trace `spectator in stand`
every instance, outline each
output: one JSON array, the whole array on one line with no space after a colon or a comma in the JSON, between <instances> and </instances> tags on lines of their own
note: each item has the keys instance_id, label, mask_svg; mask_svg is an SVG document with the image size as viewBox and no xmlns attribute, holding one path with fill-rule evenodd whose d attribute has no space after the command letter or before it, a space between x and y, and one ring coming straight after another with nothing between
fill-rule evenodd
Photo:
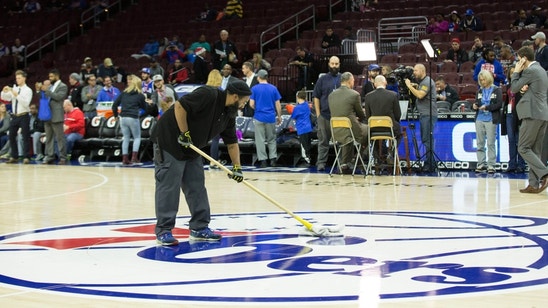
<instances>
[{"instance_id":1,"label":"spectator in stand","mask_svg":"<svg viewBox=\"0 0 548 308\"><path fill-rule=\"evenodd\" d=\"M268 82L268 72L265 70L259 70L257 73L258 84L251 89L252 93L249 102L250 106L255 110L253 118L253 122L255 127L255 145L257 153L257 157L261 168L267 167L267 159L272 167L277 167L277 161L276 126L281 123L281 102L280 104L281 95L276 87ZM265 148L268 147L268 154Z\"/></svg>"},{"instance_id":2,"label":"spectator in stand","mask_svg":"<svg viewBox=\"0 0 548 308\"><path fill-rule=\"evenodd\" d=\"M1 42L0 43L0 58L4 56L8 56L10 53L10 51L8 47L6 46Z\"/></svg>"},{"instance_id":3,"label":"spectator in stand","mask_svg":"<svg viewBox=\"0 0 548 308\"><path fill-rule=\"evenodd\" d=\"M483 43L482 38L481 40L480 36L476 35L474 38L474 43L469 53L469 60L475 63L477 63L482 57L482 55L486 47Z\"/></svg>"},{"instance_id":4,"label":"spectator in stand","mask_svg":"<svg viewBox=\"0 0 548 308\"><path fill-rule=\"evenodd\" d=\"M141 79L134 75L129 75L126 89L117 97L112 106L113 117L119 117L121 130L123 135L122 148L123 165L129 165L137 163L140 163L138 156L139 149L141 141L141 130L139 118L140 110L147 110L147 104L141 86ZM129 145L132 138L133 138L131 162L129 159ZM121 106L121 112L118 114L118 107Z\"/></svg>"},{"instance_id":5,"label":"spectator in stand","mask_svg":"<svg viewBox=\"0 0 548 308\"><path fill-rule=\"evenodd\" d=\"M68 91L68 95L67 99L71 101L73 104L73 106L77 107L81 110L83 110L82 93L83 86L80 78L80 74L79 74L75 72L69 75L69 81L70 87Z\"/></svg>"},{"instance_id":6,"label":"spectator in stand","mask_svg":"<svg viewBox=\"0 0 548 308\"><path fill-rule=\"evenodd\" d=\"M460 48L460 39L455 37L451 39L451 49L449 49L446 58L443 62L455 62L459 66L463 63L469 60L468 55L468 53L464 50Z\"/></svg>"},{"instance_id":7,"label":"spectator in stand","mask_svg":"<svg viewBox=\"0 0 548 308\"><path fill-rule=\"evenodd\" d=\"M342 40L357 40L357 38L356 34L353 30L351 26L346 26L344 29L343 36Z\"/></svg>"},{"instance_id":8,"label":"spectator in stand","mask_svg":"<svg viewBox=\"0 0 548 308\"><path fill-rule=\"evenodd\" d=\"M493 40L493 44L492 48L495 53L495 55L496 59L500 60L501 56L501 49L505 46L509 47L509 50L510 48L512 54L514 54L514 52L511 46L505 43L503 39L499 35L495 36Z\"/></svg>"},{"instance_id":9,"label":"spectator in stand","mask_svg":"<svg viewBox=\"0 0 548 308\"><path fill-rule=\"evenodd\" d=\"M481 31L483 30L483 26L482 22L478 17L474 16L474 13L472 9L467 9L465 15L465 19L463 19L459 25L459 31L462 32L474 31L476 32Z\"/></svg>"},{"instance_id":10,"label":"spectator in stand","mask_svg":"<svg viewBox=\"0 0 548 308\"><path fill-rule=\"evenodd\" d=\"M209 73L209 66L205 59L205 58L207 51L204 47L198 47L195 49L195 53L196 57L195 60L193 64L194 78L194 83L200 84L204 84L207 82L207 78Z\"/></svg>"},{"instance_id":11,"label":"spectator in stand","mask_svg":"<svg viewBox=\"0 0 548 308\"><path fill-rule=\"evenodd\" d=\"M14 64L13 64L15 68L20 69L24 68L25 65L26 47L25 45L22 45L20 38L16 38L14 42L14 44L11 48L11 54L13 57Z\"/></svg>"},{"instance_id":12,"label":"spectator in stand","mask_svg":"<svg viewBox=\"0 0 548 308\"><path fill-rule=\"evenodd\" d=\"M254 53L253 56L252 61L255 73L259 71L261 69L263 69L267 71L270 71L271 67L271 65L269 62L262 58L262 55L259 53Z\"/></svg>"},{"instance_id":13,"label":"spectator in stand","mask_svg":"<svg viewBox=\"0 0 548 308\"><path fill-rule=\"evenodd\" d=\"M524 9L520 9L516 11L518 16L514 22L510 25L510 29L513 31L519 31L527 27L527 15L525 10Z\"/></svg>"},{"instance_id":14,"label":"spectator in stand","mask_svg":"<svg viewBox=\"0 0 548 308\"><path fill-rule=\"evenodd\" d=\"M336 33L334 33L333 27L329 26L325 31L325 33L322 39L321 46L324 50L328 48L333 47L340 48L341 44L341 40L340 39Z\"/></svg>"},{"instance_id":15,"label":"spectator in stand","mask_svg":"<svg viewBox=\"0 0 548 308\"><path fill-rule=\"evenodd\" d=\"M85 66L81 71L81 80L87 81L89 76L93 75L95 78L97 75L97 69L94 65L93 67L92 59L89 57L85 57L83 65Z\"/></svg>"},{"instance_id":16,"label":"spectator in stand","mask_svg":"<svg viewBox=\"0 0 548 308\"><path fill-rule=\"evenodd\" d=\"M254 72L254 66L252 62L246 62L242 63L242 71L244 76L243 78L249 88L251 88L257 84L259 82L255 73ZM249 100L245 105L242 110L242 115L246 117L253 117L254 113L254 111L249 104Z\"/></svg>"},{"instance_id":17,"label":"spectator in stand","mask_svg":"<svg viewBox=\"0 0 548 308\"><path fill-rule=\"evenodd\" d=\"M97 84L97 80L95 75L88 75L86 82L88 85L84 86L81 92L81 99L83 106L82 110L86 118L91 119L97 115L96 104L97 99L98 95L102 88L101 86Z\"/></svg>"},{"instance_id":18,"label":"spectator in stand","mask_svg":"<svg viewBox=\"0 0 548 308\"><path fill-rule=\"evenodd\" d=\"M150 68L149 66L151 76L159 75L163 77L165 74L164 68L158 63L157 57L152 57L150 63Z\"/></svg>"},{"instance_id":19,"label":"spectator in stand","mask_svg":"<svg viewBox=\"0 0 548 308\"><path fill-rule=\"evenodd\" d=\"M297 88L298 90L307 89L312 85L312 79L313 71L314 57L311 53L306 51L303 47L299 46L295 48L297 54L289 64L290 65L294 65L298 66L299 70L298 80L298 84Z\"/></svg>"},{"instance_id":20,"label":"spectator in stand","mask_svg":"<svg viewBox=\"0 0 548 308\"><path fill-rule=\"evenodd\" d=\"M530 38L534 40L534 44L537 46L535 53L535 61L536 61L540 64L542 68L548 71L548 48L546 48L546 37L545 33L539 31L534 35Z\"/></svg>"},{"instance_id":21,"label":"spectator in stand","mask_svg":"<svg viewBox=\"0 0 548 308\"><path fill-rule=\"evenodd\" d=\"M171 69L169 70L168 75L168 83L172 85L176 85L182 83L183 83L189 79L189 72L187 68L183 66L181 59L177 59Z\"/></svg>"},{"instance_id":22,"label":"spectator in stand","mask_svg":"<svg viewBox=\"0 0 548 308\"><path fill-rule=\"evenodd\" d=\"M521 45L521 47L527 47L534 51L535 51L534 46L534 41L528 40L524 40Z\"/></svg>"},{"instance_id":23,"label":"spectator in stand","mask_svg":"<svg viewBox=\"0 0 548 308\"><path fill-rule=\"evenodd\" d=\"M461 18L457 11L452 11L450 14L449 18L448 31L450 33L459 31L459 27L461 20Z\"/></svg>"},{"instance_id":24,"label":"spectator in stand","mask_svg":"<svg viewBox=\"0 0 548 308\"><path fill-rule=\"evenodd\" d=\"M500 62L495 57L494 51L490 48L486 48L483 55L483 58L476 64L473 77L474 81L478 81L478 75L481 70L487 70L493 74L494 82L495 85L498 86L506 84L506 77L504 73L504 70Z\"/></svg>"},{"instance_id":25,"label":"spectator in stand","mask_svg":"<svg viewBox=\"0 0 548 308\"><path fill-rule=\"evenodd\" d=\"M65 114L64 119L64 123L63 127L66 140L66 157L67 161L71 160L72 151L75 143L79 140L83 139L85 132L85 119L84 114L78 107L74 107L71 101L66 99L63 106Z\"/></svg>"},{"instance_id":26,"label":"spectator in stand","mask_svg":"<svg viewBox=\"0 0 548 308\"><path fill-rule=\"evenodd\" d=\"M435 82L437 93L436 97L437 101L444 101L450 103L451 105L455 102L459 100L459 98L458 91L446 83L443 77L444 76L438 76Z\"/></svg>"},{"instance_id":27,"label":"spectator in stand","mask_svg":"<svg viewBox=\"0 0 548 308\"><path fill-rule=\"evenodd\" d=\"M162 75L154 75L153 77L154 87L154 91L151 98L154 106L155 104L157 109L160 115L166 110L170 107L169 101L173 102L177 101L179 97L176 92L174 87L170 84L165 84ZM154 116L154 112L149 112L150 114Z\"/></svg>"},{"instance_id":28,"label":"spectator in stand","mask_svg":"<svg viewBox=\"0 0 548 308\"><path fill-rule=\"evenodd\" d=\"M55 153L54 142L56 142L59 152L59 164L61 165L66 164L66 141L63 128L64 120L64 109L63 105L68 93L68 87L60 79L60 72L56 69L52 69L48 76L50 78L42 83L36 83L36 90L45 92L45 96L49 99L49 104L51 111L51 120L44 122L46 138L46 155L43 161L44 164L52 164L55 159Z\"/></svg>"},{"instance_id":29,"label":"spectator in stand","mask_svg":"<svg viewBox=\"0 0 548 308\"><path fill-rule=\"evenodd\" d=\"M225 12L224 19L241 18L239 19L243 18L243 4L241 0L228 0L224 11Z\"/></svg>"},{"instance_id":30,"label":"spectator in stand","mask_svg":"<svg viewBox=\"0 0 548 308\"><path fill-rule=\"evenodd\" d=\"M504 73L507 77L508 75L509 68L514 66L516 62L516 58L511 47L509 45L505 45L501 48L500 57L500 62L503 67L503 68Z\"/></svg>"},{"instance_id":31,"label":"spectator in stand","mask_svg":"<svg viewBox=\"0 0 548 308\"><path fill-rule=\"evenodd\" d=\"M361 95L362 101L368 93L372 92L375 89L374 84L375 77L379 75L381 71L381 67L377 64L370 64L368 67L368 77L365 81L362 87L362 91Z\"/></svg>"},{"instance_id":32,"label":"spectator in stand","mask_svg":"<svg viewBox=\"0 0 548 308\"><path fill-rule=\"evenodd\" d=\"M150 58L159 54L159 42L153 37L155 36L149 36L149 40L146 42L144 46L140 52L136 54L133 54L130 56L136 59L139 59L143 57Z\"/></svg>"},{"instance_id":33,"label":"spectator in stand","mask_svg":"<svg viewBox=\"0 0 548 308\"><path fill-rule=\"evenodd\" d=\"M306 101L307 94L305 90L301 90L297 92L297 105L293 108L291 113L291 117L295 122L295 126L301 147L301 158L305 161L304 166L309 168L311 161L311 143L312 133L313 129L311 121L311 110L309 104L310 102Z\"/></svg>"},{"instance_id":34,"label":"spectator in stand","mask_svg":"<svg viewBox=\"0 0 548 308\"><path fill-rule=\"evenodd\" d=\"M165 37L164 38L164 47L168 47L170 45L175 45L180 51L185 50L185 46L184 45L180 40L178 35L175 35L171 38L173 39L170 41Z\"/></svg>"},{"instance_id":35,"label":"spectator in stand","mask_svg":"<svg viewBox=\"0 0 548 308\"><path fill-rule=\"evenodd\" d=\"M545 15L542 14L542 8L536 5L533 5L531 11L530 15L527 18L525 24L528 25L533 25L534 23L534 29L544 29L545 24L547 19Z\"/></svg>"},{"instance_id":36,"label":"spectator in stand","mask_svg":"<svg viewBox=\"0 0 548 308\"><path fill-rule=\"evenodd\" d=\"M153 87L153 82L151 77L150 70L150 69L146 67L141 69L141 87L143 95L145 95L146 98L150 98L152 94L154 86Z\"/></svg>"},{"instance_id":37,"label":"spectator in stand","mask_svg":"<svg viewBox=\"0 0 548 308\"><path fill-rule=\"evenodd\" d=\"M30 0L26 2L25 3L23 6L23 12L28 13L36 13L40 11L41 11L41 7L40 3L36 0Z\"/></svg>"},{"instance_id":38,"label":"spectator in stand","mask_svg":"<svg viewBox=\"0 0 548 308\"><path fill-rule=\"evenodd\" d=\"M186 61L186 56L184 52L180 50L176 43L174 42L170 42L166 49L164 50L160 56L162 58L167 60L169 64L174 64L174 62L178 59L182 61Z\"/></svg>"},{"instance_id":39,"label":"spectator in stand","mask_svg":"<svg viewBox=\"0 0 548 308\"><path fill-rule=\"evenodd\" d=\"M449 30L449 22L445 19L443 14L437 13L434 17L430 18L429 23L429 24L426 29L427 34L428 33L447 33Z\"/></svg>"},{"instance_id":40,"label":"spectator in stand","mask_svg":"<svg viewBox=\"0 0 548 308\"><path fill-rule=\"evenodd\" d=\"M40 161L44 159L43 150L43 145L40 139L44 135L44 124L38 117L38 106L34 103L29 104L30 116L30 130L29 132L31 137L33 149L34 157L35 161Z\"/></svg>"},{"instance_id":41,"label":"spectator in stand","mask_svg":"<svg viewBox=\"0 0 548 308\"><path fill-rule=\"evenodd\" d=\"M331 93L341 85L341 74L339 73L340 63L340 59L335 56L331 56L328 63L329 72L318 79L318 80L314 87L313 96L314 106L317 118L318 154L316 165L318 171L325 171L328 157L329 147L330 149L329 142L331 140L330 121L331 116L328 98Z\"/></svg>"},{"instance_id":42,"label":"spectator in stand","mask_svg":"<svg viewBox=\"0 0 548 308\"><path fill-rule=\"evenodd\" d=\"M29 107L33 94L31 89L26 84L27 73L21 70L17 70L15 73L15 83L13 87L5 86L0 94L0 98L5 101L11 101L12 111L11 121L9 121L9 140L11 152L8 163L17 163L19 155L17 154L22 154L24 164L28 164L30 161L29 143L25 141L22 153L18 153L17 141L18 131L21 130L23 140L29 140L30 136L29 131L29 124L30 118L28 114L29 112Z\"/></svg>"},{"instance_id":43,"label":"spectator in stand","mask_svg":"<svg viewBox=\"0 0 548 308\"><path fill-rule=\"evenodd\" d=\"M98 82L100 83L104 83L106 78L106 77L110 77L111 81L116 81L118 73L112 62L111 58L105 58L102 64L99 65L97 69L97 74Z\"/></svg>"},{"instance_id":44,"label":"spectator in stand","mask_svg":"<svg viewBox=\"0 0 548 308\"><path fill-rule=\"evenodd\" d=\"M204 9L200 14L197 19L199 21L212 21L216 19L218 13L216 9L212 8L210 8L208 3L206 3Z\"/></svg>"},{"instance_id":45,"label":"spectator in stand","mask_svg":"<svg viewBox=\"0 0 548 308\"><path fill-rule=\"evenodd\" d=\"M191 51L196 52L197 47L201 47L205 49L206 51L211 53L211 45L207 42L205 34L201 34L198 40L198 41L192 43L190 47L189 48Z\"/></svg>"},{"instance_id":46,"label":"spectator in stand","mask_svg":"<svg viewBox=\"0 0 548 308\"><path fill-rule=\"evenodd\" d=\"M481 70L478 75L480 88L476 95L476 99L472 107L476 111L475 120L477 143L477 163L476 172L484 172L486 169L488 173L495 173L496 155L496 143L497 129L498 125L501 121L501 111L503 100L502 90L493 84L494 80L491 72L486 70ZM484 147L487 140L487 148ZM486 158L486 151L487 153L487 161Z\"/></svg>"},{"instance_id":47,"label":"spectator in stand","mask_svg":"<svg viewBox=\"0 0 548 308\"><path fill-rule=\"evenodd\" d=\"M226 63L231 65L238 63L237 54L238 56L238 51L235 44L229 40L229 33L225 30L221 30L220 35L220 40L214 43L213 48L213 67L217 69L222 70Z\"/></svg>"},{"instance_id":48,"label":"spectator in stand","mask_svg":"<svg viewBox=\"0 0 548 308\"><path fill-rule=\"evenodd\" d=\"M100 90L96 101L98 106L102 103L110 104L115 101L120 94L120 90L112 85L112 80L110 76L106 76L103 81L104 85L101 90ZM103 109L98 110L97 114L108 118L110 115L110 111L103 108Z\"/></svg>"}]
</instances>

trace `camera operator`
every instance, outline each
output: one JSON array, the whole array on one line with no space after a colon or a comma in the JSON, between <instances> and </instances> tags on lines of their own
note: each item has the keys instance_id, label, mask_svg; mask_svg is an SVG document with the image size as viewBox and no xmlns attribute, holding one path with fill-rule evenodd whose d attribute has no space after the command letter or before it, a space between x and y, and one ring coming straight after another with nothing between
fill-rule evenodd
<instances>
[{"instance_id":1,"label":"camera operator","mask_svg":"<svg viewBox=\"0 0 548 308\"><path fill-rule=\"evenodd\" d=\"M416 105L419 115L421 139L426 151L426 157L423 170L427 172L435 172L436 167L433 155L434 145L433 133L437 120L437 109L432 100L436 95L436 89L434 83L429 76L426 75L426 67L422 64L416 64L413 70L413 74L418 83L412 83L407 77L404 81L410 92L417 98Z\"/></svg>"},{"instance_id":2,"label":"camera operator","mask_svg":"<svg viewBox=\"0 0 548 308\"><path fill-rule=\"evenodd\" d=\"M389 90L394 91L397 95L399 98L399 86L396 75L393 72L393 68L389 65L384 65L386 66L382 66L381 75L385 77L387 82L386 89Z\"/></svg>"}]
</instances>

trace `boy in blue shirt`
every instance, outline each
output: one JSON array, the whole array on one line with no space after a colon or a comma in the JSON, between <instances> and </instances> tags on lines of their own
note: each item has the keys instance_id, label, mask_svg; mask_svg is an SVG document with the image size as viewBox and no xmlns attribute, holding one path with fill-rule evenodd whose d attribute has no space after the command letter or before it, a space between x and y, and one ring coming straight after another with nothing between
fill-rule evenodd
<instances>
[{"instance_id":1,"label":"boy in blue shirt","mask_svg":"<svg viewBox=\"0 0 548 308\"><path fill-rule=\"evenodd\" d=\"M295 126L297 133L301 146L302 157L306 162L308 166L310 163L310 157L311 141L312 125L310 115L310 111L309 102L306 101L306 91L299 91L297 94L297 105L295 106L291 115L291 118L295 120Z\"/></svg>"}]
</instances>

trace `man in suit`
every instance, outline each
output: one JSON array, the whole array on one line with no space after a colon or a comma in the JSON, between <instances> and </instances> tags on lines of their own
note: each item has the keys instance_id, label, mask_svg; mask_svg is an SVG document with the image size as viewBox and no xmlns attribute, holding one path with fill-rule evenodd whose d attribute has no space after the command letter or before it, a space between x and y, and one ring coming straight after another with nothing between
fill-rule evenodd
<instances>
[{"instance_id":1,"label":"man in suit","mask_svg":"<svg viewBox=\"0 0 548 308\"><path fill-rule=\"evenodd\" d=\"M214 68L222 69L226 63L234 64L238 63L237 54L238 56L238 51L235 44L229 40L229 32L223 29L220 33L220 40L214 43L213 48L213 60Z\"/></svg>"},{"instance_id":2,"label":"man in suit","mask_svg":"<svg viewBox=\"0 0 548 308\"><path fill-rule=\"evenodd\" d=\"M388 116L392 119L394 134L398 140L401 136L401 128L400 124L401 112L397 95L395 92L386 89L387 81L383 75L375 76L374 84L376 89L365 96L365 115L366 113L365 122L372 116Z\"/></svg>"},{"instance_id":3,"label":"man in suit","mask_svg":"<svg viewBox=\"0 0 548 308\"><path fill-rule=\"evenodd\" d=\"M259 82L255 73L254 72L254 66L252 62L247 61L242 64L242 71L244 75L244 78L243 78L247 85L251 88L254 86L259 83ZM254 113L254 109L249 106L249 102L247 102L243 109L243 116L249 117L253 117Z\"/></svg>"},{"instance_id":4,"label":"man in suit","mask_svg":"<svg viewBox=\"0 0 548 308\"><path fill-rule=\"evenodd\" d=\"M52 69L49 73L49 79L36 85L37 90L44 91L46 97L50 99L49 105L51 110L52 117L50 121L46 121L44 124L46 136L46 156L42 162L46 164L51 164L55 161L54 142L54 138L57 143L59 152L59 164L66 164L66 143L63 124L64 124L64 116L63 101L67 98L68 88L60 79L60 72L56 69Z\"/></svg>"},{"instance_id":5,"label":"man in suit","mask_svg":"<svg viewBox=\"0 0 548 308\"><path fill-rule=\"evenodd\" d=\"M518 56L519 60L511 77L511 91L515 93L522 92L522 96L516 108L522 123L520 127L518 142L518 151L529 166L529 185L525 188L519 191L523 193L539 193L546 189L548 185L548 168L540 158L544 136L548 125L548 77L546 72L535 59L534 51L527 47L523 47L518 50Z\"/></svg>"},{"instance_id":6,"label":"man in suit","mask_svg":"<svg viewBox=\"0 0 548 308\"><path fill-rule=\"evenodd\" d=\"M367 125L363 123L365 120L365 114L361 106L361 98L359 93L353 89L354 85L354 78L352 73L348 72L341 73L341 86L332 92L328 97L329 109L331 113L331 117L348 117L352 124L352 131L356 140L365 146L367 143ZM350 166L353 155L352 144L342 149L341 167L343 173L351 169ZM344 138L343 137L339 137L338 132L334 130L335 138L339 140Z\"/></svg>"}]
</instances>

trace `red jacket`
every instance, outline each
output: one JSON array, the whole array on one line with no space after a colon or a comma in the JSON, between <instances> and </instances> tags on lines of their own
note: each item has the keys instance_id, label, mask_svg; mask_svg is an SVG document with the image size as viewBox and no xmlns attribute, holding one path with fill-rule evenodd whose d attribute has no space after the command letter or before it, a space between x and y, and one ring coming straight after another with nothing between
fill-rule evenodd
<instances>
[{"instance_id":1,"label":"red jacket","mask_svg":"<svg viewBox=\"0 0 548 308\"><path fill-rule=\"evenodd\" d=\"M79 108L75 107L71 112L67 113L65 113L64 121L64 125L68 126L64 133L67 135L71 133L77 133L83 136L85 135L85 119L84 114Z\"/></svg>"}]
</instances>

